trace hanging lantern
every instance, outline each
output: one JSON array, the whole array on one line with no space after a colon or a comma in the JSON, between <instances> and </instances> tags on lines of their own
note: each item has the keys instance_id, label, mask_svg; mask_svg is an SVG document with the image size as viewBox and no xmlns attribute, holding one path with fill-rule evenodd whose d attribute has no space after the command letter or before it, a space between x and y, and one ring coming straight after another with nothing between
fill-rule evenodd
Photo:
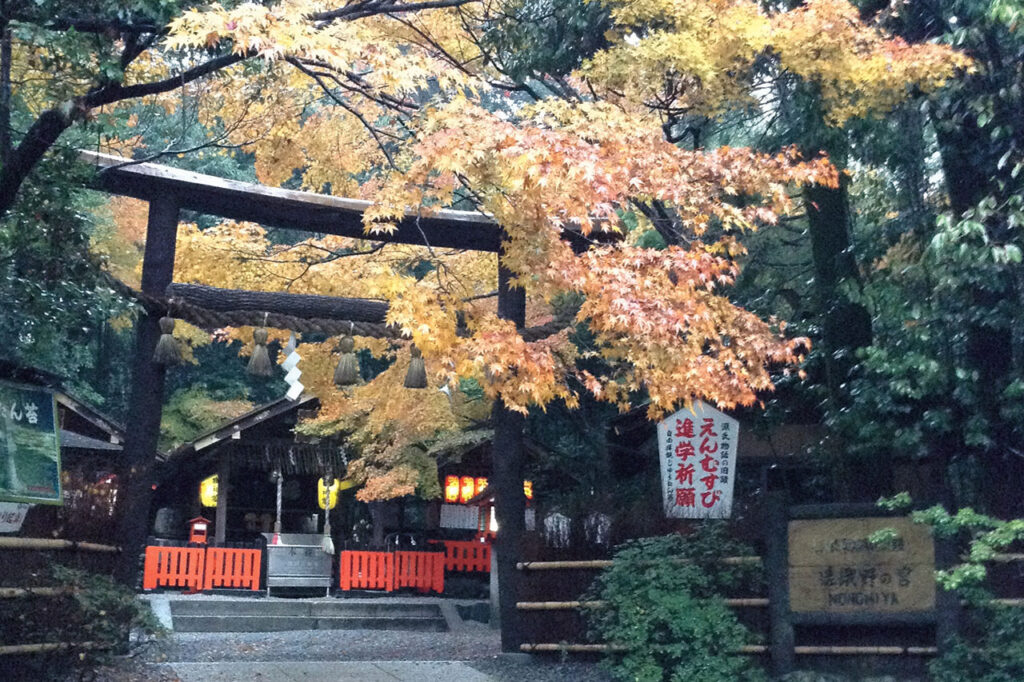
<instances>
[{"instance_id":1,"label":"hanging lantern","mask_svg":"<svg viewBox=\"0 0 1024 682\"><path fill-rule=\"evenodd\" d=\"M354 351L354 340L351 335L346 335L341 338L338 348L341 353L340 359L334 374L334 383L338 386L350 386L359 382L360 376L358 359Z\"/></svg>"},{"instance_id":2,"label":"hanging lantern","mask_svg":"<svg viewBox=\"0 0 1024 682\"><path fill-rule=\"evenodd\" d=\"M527 500L533 500L533 485L532 481L524 480L524 495Z\"/></svg>"},{"instance_id":3,"label":"hanging lantern","mask_svg":"<svg viewBox=\"0 0 1024 682\"><path fill-rule=\"evenodd\" d=\"M450 503L456 503L459 501L460 487L460 480L458 476L452 475L445 476L444 494L445 502Z\"/></svg>"},{"instance_id":4,"label":"hanging lantern","mask_svg":"<svg viewBox=\"0 0 1024 682\"><path fill-rule=\"evenodd\" d=\"M471 498L475 496L475 479L470 476L462 476L460 483L461 484L459 501L463 503L468 503Z\"/></svg>"},{"instance_id":5,"label":"hanging lantern","mask_svg":"<svg viewBox=\"0 0 1024 682\"><path fill-rule=\"evenodd\" d=\"M410 350L411 359L404 384L405 388L427 388L427 378L424 361L420 350L413 344Z\"/></svg>"},{"instance_id":6,"label":"hanging lantern","mask_svg":"<svg viewBox=\"0 0 1024 682\"><path fill-rule=\"evenodd\" d=\"M253 335L254 343L254 348L247 367L247 372L253 375L267 377L272 376L273 371L267 347L268 335L267 329L263 327L255 328Z\"/></svg>"},{"instance_id":7,"label":"hanging lantern","mask_svg":"<svg viewBox=\"0 0 1024 682\"><path fill-rule=\"evenodd\" d=\"M154 352L153 361L156 363L164 366L181 364L182 359L178 340L173 337L173 332L175 325L175 319L166 316L160 318L159 323L161 333Z\"/></svg>"},{"instance_id":8,"label":"hanging lantern","mask_svg":"<svg viewBox=\"0 0 1024 682\"><path fill-rule=\"evenodd\" d=\"M317 492L317 496L318 504L321 509L325 509L325 503L329 505L327 508L332 509L336 507L338 498L338 494L341 487L341 481L335 477L329 488L325 484L325 478L322 477L318 479Z\"/></svg>"},{"instance_id":9,"label":"hanging lantern","mask_svg":"<svg viewBox=\"0 0 1024 682\"><path fill-rule=\"evenodd\" d=\"M488 484L488 479L485 477L477 477L475 480L475 495L479 495L487 488Z\"/></svg>"},{"instance_id":10,"label":"hanging lantern","mask_svg":"<svg viewBox=\"0 0 1024 682\"><path fill-rule=\"evenodd\" d=\"M205 479L200 482L200 501L203 507L216 507L218 496L218 476L215 474Z\"/></svg>"}]
</instances>

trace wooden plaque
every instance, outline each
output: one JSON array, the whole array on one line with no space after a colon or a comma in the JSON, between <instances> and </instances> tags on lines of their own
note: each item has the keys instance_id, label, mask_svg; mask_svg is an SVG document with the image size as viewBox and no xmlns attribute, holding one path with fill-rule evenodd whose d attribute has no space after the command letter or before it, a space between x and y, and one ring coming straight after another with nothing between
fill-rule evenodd
<instances>
[{"instance_id":1,"label":"wooden plaque","mask_svg":"<svg viewBox=\"0 0 1024 682\"><path fill-rule=\"evenodd\" d=\"M788 531L790 610L795 613L886 614L930 611L935 608L935 556L933 540L928 527L912 523L906 516L789 521ZM895 540L878 545L867 541L871 533L888 528L894 529L898 536Z\"/></svg>"}]
</instances>

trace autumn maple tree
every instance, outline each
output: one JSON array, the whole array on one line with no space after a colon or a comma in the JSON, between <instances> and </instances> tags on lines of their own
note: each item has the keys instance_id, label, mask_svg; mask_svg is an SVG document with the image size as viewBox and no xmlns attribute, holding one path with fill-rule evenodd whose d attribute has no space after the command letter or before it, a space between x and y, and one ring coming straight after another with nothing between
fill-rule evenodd
<instances>
[{"instance_id":1,"label":"autumn maple tree","mask_svg":"<svg viewBox=\"0 0 1024 682\"><path fill-rule=\"evenodd\" d=\"M913 94L935 89L967 62L943 45L909 45L863 23L846 0L813 0L788 11L768 11L750 0L641 0L599 3L610 25L603 48L582 56L571 73L511 73L491 40L504 19L533 0L335 5L319 0L285 0L280 3L212 5L178 13L153 42L125 65L120 88L141 95L141 104L181 116L184 101L217 145L251 152L261 182L369 199L365 241L330 237L275 244L259 226L227 223L211 229L181 229L175 280L228 287L375 298L389 301L388 319L405 337L400 343L358 338L359 346L399 361L370 384L340 391L330 383L335 342L300 345L322 413L307 428L316 433L358 433L366 454L361 471L365 500L408 494L422 479L424 444L439 432L466 424L443 393L407 399L397 390L411 340L424 354L432 380L457 392L461 381L476 382L488 396L521 413L559 399L572 407L582 391L623 406L642 397L652 417L699 398L727 407L752 404L771 384L768 366L794 364L805 340L786 338L782 322L761 319L731 302L728 293L743 260L743 233L769 227L793 207L793 189L808 184L836 186L838 175L827 159L785 150L774 155L686 140L688 117L715 118L740 109L772 106L761 97L765 80L785 73L817 89L830 125L884 112ZM375 243L397 217L451 206L479 211L495 220L505 235L500 261L527 295L530 323L567 319L563 331L528 342L494 309L498 259L494 255ZM182 91L169 94L147 85L175 78L171 64L201 63L211 53L220 61L200 78L180 78ZM105 148L128 152L139 143L125 130L104 140ZM585 371L578 361L600 357L603 371ZM228 330L227 336L249 341L251 330Z\"/></svg>"},{"instance_id":2,"label":"autumn maple tree","mask_svg":"<svg viewBox=\"0 0 1024 682\"><path fill-rule=\"evenodd\" d=\"M469 379L517 412L557 400L574 405L581 390L624 406L644 395L652 417L699 398L727 407L750 404L770 386L769 365L794 363L803 340L785 338L781 322L760 319L728 300L743 254L742 233L771 225L792 207L792 188L803 184L836 185L836 171L825 158L802 158L793 150L770 155L743 148L687 148L674 133L688 115L717 116L740 107L758 107L758 83L771 68L793 74L820 89L828 120L835 124L887 110L917 90L937 89L965 61L941 45L908 45L860 22L853 7L841 0L816 0L790 12L767 13L753 2L605 2L612 21L608 47L591 55L559 83L512 81L495 66L482 35L502 4L485 2L399 14L382 13L346 23L325 20L331 3L301 1L187 11L171 23L166 49L181 51L218 50L256 60L260 68L233 65L196 93L198 107L223 121L227 139L253 152L259 180L276 185L299 177L305 189L369 198L365 242L331 237L274 245L257 226L226 224L210 230L182 229L175 279L238 288L281 290L384 299L389 302L388 320L424 353L433 381L452 388ZM405 359L367 385L341 391L330 384L335 342L301 345L322 409L310 432L360 434L365 500L407 494L428 477L418 475L431 436L465 425L443 393L405 399L399 390ZM452 205L480 210L500 224L505 238L500 260L527 294L531 322L567 315L572 323L548 338L527 342L494 309L497 267L494 255L375 243L372 239L409 211L425 214ZM358 341L375 354L407 357L407 342ZM576 363L591 356L603 359L601 373L585 372ZM565 232L582 234L590 248L574 249ZM574 327L588 330L586 345L569 335ZM653 231L664 240L659 247L646 246ZM249 329L228 332L246 341Z\"/></svg>"}]
</instances>

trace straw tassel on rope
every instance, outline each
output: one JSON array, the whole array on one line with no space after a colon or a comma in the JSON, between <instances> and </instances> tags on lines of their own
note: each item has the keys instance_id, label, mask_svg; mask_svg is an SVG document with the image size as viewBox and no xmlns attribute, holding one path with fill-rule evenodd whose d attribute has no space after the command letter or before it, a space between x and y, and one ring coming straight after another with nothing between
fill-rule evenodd
<instances>
[{"instance_id":1,"label":"straw tassel on rope","mask_svg":"<svg viewBox=\"0 0 1024 682\"><path fill-rule=\"evenodd\" d=\"M161 333L154 352L153 361L158 364L167 366L180 364L182 360L181 351L178 340L173 337L173 332L175 325L175 319L166 316L160 318L159 323Z\"/></svg>"},{"instance_id":2,"label":"straw tassel on rope","mask_svg":"<svg viewBox=\"0 0 1024 682\"><path fill-rule=\"evenodd\" d=\"M334 374L334 383L338 386L350 386L358 383L360 376L359 365L357 356L354 350L354 338L350 335L346 335L341 338L338 348L341 353L340 359Z\"/></svg>"},{"instance_id":3,"label":"straw tassel on rope","mask_svg":"<svg viewBox=\"0 0 1024 682\"><path fill-rule=\"evenodd\" d=\"M405 388L427 388L427 378L425 366L421 351L413 344L410 350L411 359L404 384Z\"/></svg>"},{"instance_id":4,"label":"straw tassel on rope","mask_svg":"<svg viewBox=\"0 0 1024 682\"><path fill-rule=\"evenodd\" d=\"M267 329L263 327L255 328L253 335L254 347L247 368L247 373L257 376L270 377L273 373L273 368L267 347L268 335Z\"/></svg>"}]
</instances>

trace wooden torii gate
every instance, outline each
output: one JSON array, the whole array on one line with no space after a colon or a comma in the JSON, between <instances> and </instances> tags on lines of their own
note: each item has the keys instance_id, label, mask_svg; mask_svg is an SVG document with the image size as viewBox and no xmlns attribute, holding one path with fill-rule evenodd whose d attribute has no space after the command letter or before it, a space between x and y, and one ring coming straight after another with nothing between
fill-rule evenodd
<instances>
[{"instance_id":1,"label":"wooden torii gate","mask_svg":"<svg viewBox=\"0 0 1024 682\"><path fill-rule=\"evenodd\" d=\"M361 218L370 202L260 186L92 152L82 152L83 159L98 169L95 188L148 202L148 220L141 281L141 295L163 299L172 285L177 228L182 210L276 227L366 239ZM130 472L119 532L125 554L117 575L125 583L134 582L147 531L152 492L152 478L163 403L165 368L151 360L160 334L157 314L145 311L138 320L132 371L129 426L123 450L126 471ZM492 484L495 489L495 512L501 530L496 548L503 651L518 651L522 640L516 608L519 589L516 566L524 527L524 417L506 408L499 399L491 412L494 431ZM371 240L499 253L502 240L501 226L475 212L443 210L429 216L410 215L400 221L394 233L374 235ZM498 317L513 321L521 331L525 321L525 292L509 287L510 272L499 266ZM345 299L358 309L360 303L379 310L380 303Z\"/></svg>"}]
</instances>

